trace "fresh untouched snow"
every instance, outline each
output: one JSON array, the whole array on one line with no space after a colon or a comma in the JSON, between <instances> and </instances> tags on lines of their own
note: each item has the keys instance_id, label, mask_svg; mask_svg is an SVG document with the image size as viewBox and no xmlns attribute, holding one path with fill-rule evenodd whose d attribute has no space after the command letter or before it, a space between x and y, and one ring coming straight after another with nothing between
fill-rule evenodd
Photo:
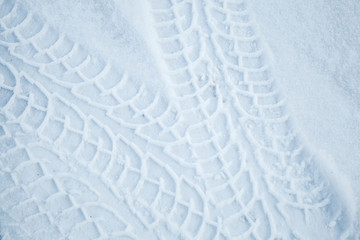
<instances>
[{"instance_id":1,"label":"fresh untouched snow","mask_svg":"<svg viewBox=\"0 0 360 240\"><path fill-rule=\"evenodd\" d=\"M295 1L295 7L276 1L209 0L87 1L0 0L0 239L274 239L359 239L359 172L359 128L358 123L360 94L356 62L359 57L356 24L341 29L341 21L353 21L359 17L355 14L337 21L325 21L338 12L344 13L354 6L337 3L338 8L320 8L310 1ZM343 38L333 32L325 34L326 26L332 26ZM329 37L329 46L323 47L320 36ZM310 21L308 17L318 16L326 20ZM341 47L331 47L342 40Z\"/></svg>"}]
</instances>

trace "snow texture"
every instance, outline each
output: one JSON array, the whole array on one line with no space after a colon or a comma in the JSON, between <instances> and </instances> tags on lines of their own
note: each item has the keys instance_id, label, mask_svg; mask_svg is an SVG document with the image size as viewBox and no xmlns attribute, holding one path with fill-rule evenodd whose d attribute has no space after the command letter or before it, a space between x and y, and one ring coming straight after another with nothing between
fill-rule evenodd
<instances>
[{"instance_id":1,"label":"snow texture","mask_svg":"<svg viewBox=\"0 0 360 240\"><path fill-rule=\"evenodd\" d=\"M11 239L359 239L356 202L351 183L338 168L339 162L326 152L318 150L304 138L291 117L277 75L276 62L261 32L248 1L224 0L195 1L175 0L124 1L101 3L94 1L28 1L2 0L0 7L0 239ZM358 90L347 81L342 81L344 87L358 96Z\"/></svg>"}]
</instances>

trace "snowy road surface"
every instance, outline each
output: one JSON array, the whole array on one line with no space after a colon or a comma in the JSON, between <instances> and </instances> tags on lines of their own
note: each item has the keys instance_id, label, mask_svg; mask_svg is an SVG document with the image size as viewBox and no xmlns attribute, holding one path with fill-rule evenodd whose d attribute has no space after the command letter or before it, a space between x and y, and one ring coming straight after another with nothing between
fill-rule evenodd
<instances>
[{"instance_id":1,"label":"snowy road surface","mask_svg":"<svg viewBox=\"0 0 360 240\"><path fill-rule=\"evenodd\" d=\"M272 68L273 60L246 1L224 0L199 1L149 0L135 5L146 29L139 33L121 28L111 37L111 30L103 28L105 38L109 38L107 48L84 43L64 27L53 22L21 1L2 0L0 10L0 233L4 240L11 239L358 239L360 230L356 228L356 207L351 188L331 158L320 154L301 137L286 109L286 102L277 85L276 75ZM87 32L90 44L96 35L90 28L81 31ZM108 6L95 5L105 13ZM122 46L112 47L117 41ZM130 31L131 37L125 40Z\"/></svg>"}]
</instances>

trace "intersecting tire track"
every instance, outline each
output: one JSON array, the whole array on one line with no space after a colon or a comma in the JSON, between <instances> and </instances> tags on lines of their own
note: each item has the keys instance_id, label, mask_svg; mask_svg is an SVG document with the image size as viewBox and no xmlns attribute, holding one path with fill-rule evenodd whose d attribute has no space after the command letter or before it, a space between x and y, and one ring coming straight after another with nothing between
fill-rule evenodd
<instances>
[{"instance_id":1,"label":"intersecting tire track","mask_svg":"<svg viewBox=\"0 0 360 240\"><path fill-rule=\"evenodd\" d=\"M153 155L146 148L152 146L146 142L149 137L154 143L172 140L171 132L158 133L155 125L163 124L170 127L175 117L167 102L159 93L150 91L142 82L132 79L125 73L118 73L115 69L99 59L88 54L86 50L75 44L65 36L60 36L56 30L45 24L36 16L31 15L21 5L14 2L5 2L1 9L2 24L1 41L2 69L3 80L1 90L6 97L2 102L2 145L6 146L1 152L3 180L11 185L3 184L2 195L4 202L10 201L12 194L20 195L19 185L26 195L19 199L20 204L3 205L2 211L4 216L22 206L22 202L30 201L37 210L26 215L13 215L17 218L5 217L3 229L6 229L4 235L10 238L23 237L30 239L68 238L85 239L123 239L127 238L140 239L152 239L159 238L161 234L171 234L168 219L174 218L191 235L202 226L206 234L214 229L210 224L203 224L203 204L196 191L183 176L179 176L159 161L159 157L169 165L168 157L153 146ZM179 175L185 167L174 167ZM31 228L26 226L34 222L38 225ZM194 170L189 169L187 174L191 177ZM41 188L45 189L46 194L41 194Z\"/></svg>"},{"instance_id":2,"label":"intersecting tire track","mask_svg":"<svg viewBox=\"0 0 360 240\"><path fill-rule=\"evenodd\" d=\"M216 188L217 194L211 199L225 224L224 236L228 238L272 239L277 238L303 238L314 237L317 230L320 238L345 238L350 227L349 218L346 208L338 198L328 179L317 169L313 155L308 151L294 131L281 99L276 89L265 53L245 1L186 1L152 0L151 4L153 9L155 25L163 53L175 94L179 96L179 102L185 102L183 112L189 111L191 115L200 114L202 118L199 122L207 127L206 123L219 116L224 116L222 128L227 130L229 140L220 147L214 138L216 134L207 129L203 143L202 153L209 154L203 159L195 150L183 158L189 160L189 156L197 156L197 162L208 168L213 162L214 170L209 176L204 168L200 177L209 183L213 179L222 179L221 187L213 181L206 185L206 191ZM225 148L234 145L239 154L227 155ZM189 145L197 140L188 126L188 139ZM238 167L233 175L227 168L227 162L236 162L232 164ZM212 88L212 95L206 99L197 97ZM322 232L311 226L319 222L325 227ZM204 110L211 102L211 97L215 98L211 112ZM230 111L226 114L222 114L225 105ZM245 200L241 199L245 192L250 199ZM234 216L226 216L226 209ZM194 129L202 129L196 123ZM244 137L236 142L237 136ZM227 199L225 205L220 202Z\"/></svg>"},{"instance_id":3,"label":"intersecting tire track","mask_svg":"<svg viewBox=\"0 0 360 240\"><path fill-rule=\"evenodd\" d=\"M215 1L204 5L199 1L184 1L150 0L155 22L168 70L169 78L175 98L169 99L161 91L150 88L147 83L94 56L13 1L4 1L0 8L0 88L0 147L0 200L0 222L4 237L35 239L244 239L303 238L302 233L314 216L312 210L324 214L323 218L315 220L328 227L329 236L340 237L347 235L345 208L337 202L333 191L325 179L313 166L313 156L299 143L277 94L261 44L244 4L234 5ZM302 226L294 226L294 217L303 222Z\"/></svg>"}]
</instances>

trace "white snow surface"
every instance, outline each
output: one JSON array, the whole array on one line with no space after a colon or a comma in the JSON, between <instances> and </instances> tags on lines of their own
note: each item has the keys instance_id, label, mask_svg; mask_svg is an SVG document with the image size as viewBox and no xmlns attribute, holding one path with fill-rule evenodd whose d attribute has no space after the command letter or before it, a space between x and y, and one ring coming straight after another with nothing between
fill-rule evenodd
<instances>
[{"instance_id":1,"label":"white snow surface","mask_svg":"<svg viewBox=\"0 0 360 240\"><path fill-rule=\"evenodd\" d=\"M360 4L356 1L205 0L118 0L101 1L91 0L0 0L0 239L351 239L360 239L360 187L360 67Z\"/></svg>"}]
</instances>

